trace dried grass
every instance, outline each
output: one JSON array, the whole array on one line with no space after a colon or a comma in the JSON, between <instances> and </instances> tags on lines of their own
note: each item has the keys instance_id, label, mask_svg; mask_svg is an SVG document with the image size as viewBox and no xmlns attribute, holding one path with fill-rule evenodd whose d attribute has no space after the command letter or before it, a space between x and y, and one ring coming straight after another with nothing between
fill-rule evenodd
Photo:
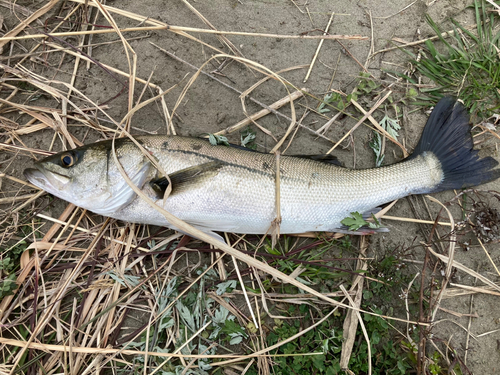
<instances>
[{"instance_id":1,"label":"dried grass","mask_svg":"<svg viewBox=\"0 0 500 375\"><path fill-rule=\"evenodd\" d=\"M34 186L6 173L0 174L0 179L15 187L15 192L0 199L0 205L10 205L10 209L2 213L2 245L12 248L27 239L32 243L24 249L16 275L16 289L0 302L0 343L5 364L0 367L0 373L36 373L42 366L44 373L67 372L73 374L99 373L105 367L133 369L132 357L142 356L146 365L143 372L152 374L160 371L163 365L174 360L188 368L197 365L199 359L209 359L212 366L225 366L243 362L242 374L256 362L261 373L268 373L274 350L318 327L340 308L347 310L343 364L349 363L358 321L369 343L361 313L423 327L432 325L441 300L465 293L481 293L499 295L500 287L489 279L453 259L453 238L447 256L438 253L427 243L428 252L447 266L440 294L435 295L433 319L416 321L361 310L361 303L364 278L356 274L349 291L342 286L333 293L321 293L300 281L300 267L289 276L254 256L247 255L247 239L240 238L230 246L211 237L175 217L155 204L134 186L122 169L123 176L139 196L164 215L175 226L213 246L216 250L206 250L212 259L201 259L204 252L197 242L179 234L151 233L149 228L109 220L95 222L95 216L69 203L57 219L43 212L43 204L38 200L45 192L32 193ZM363 37L330 34L301 36L219 31L186 0L185 5L211 29L204 29L174 26L93 1L72 0L73 8L63 15L65 20L71 15L96 9L95 20L99 16L105 18L112 29L96 29L82 26L82 30L66 32L56 31L62 22L49 32L19 35L28 31L33 32L31 24L52 9L59 1L52 0L35 12L10 4L27 18L0 38L0 51L8 42L41 41L25 55L9 55L6 63L0 63L4 73L0 87L11 93L5 98L0 98L0 127L3 139L2 150L15 156L30 155L33 159L52 154L52 150L37 150L22 140L37 136L49 137L73 148L85 142L74 135L68 122L107 138L130 135L133 115L141 108L158 102L162 109L169 133L177 134L172 119L192 85L212 59L226 59L243 64L250 70L263 74L264 78L241 94L243 120L219 133L228 134L252 122L268 132L257 120L269 113L276 113L290 121L288 127L273 149L278 162L280 146L300 126L335 144L329 153L367 119L383 134L388 136L371 115L391 95L390 90L367 112L355 103L363 113L357 124L337 143L297 121L294 102L308 92L304 89L299 90L277 73L242 56L226 36L237 35L256 38L271 37L321 40L306 77L310 74L324 39L367 39ZM137 75L137 55L123 33L150 30L176 33L218 53L205 62L186 83L173 108L168 108L165 98L175 86L165 89ZM208 292L215 306L204 306L204 313L212 319L198 325L191 335L181 331L181 313L173 310L183 296L194 290L215 267L222 281L228 280L224 254L229 256L240 287L221 295ZM127 114L118 120L109 115L106 106L99 105L74 86L82 61L98 66L127 90ZM218 306L226 308L243 327L252 322L256 331L249 335L248 346L228 355L228 348L218 347L216 354L193 353L182 353L191 343L205 340L203 334L212 324ZM263 315L284 319L289 317L274 315L269 309L271 305L307 303L319 310L329 307L330 312L309 327L275 345L266 346ZM98 62L81 50L92 46L83 44L84 38L101 33L116 34L127 56L127 71ZM59 81L30 69L24 60L39 54L63 58L66 54L76 57L69 82ZM245 108L245 100L256 87L271 79L280 82L289 93L286 97L269 106L251 99L266 108L252 115ZM20 84L32 86L49 98L50 106L22 105ZM166 313L172 311L173 325L163 329L170 352L153 350L156 331ZM488 286L473 287L449 283L452 266L469 274ZM295 286L304 293L298 295L279 292L267 292L261 283L266 277ZM190 32L216 35L235 55L225 54L217 48L192 36ZM159 297L168 290L169 283L179 278L184 289L160 307ZM455 227L450 213L448 222L390 217L386 219ZM134 101L135 85L143 85L142 96L148 88L156 92L150 99ZM122 28L114 18L115 14L148 26ZM273 245L279 236L280 208L279 196L280 186L277 178L277 217ZM126 327L134 310L142 315L142 319L132 332ZM77 47L57 44L67 36L82 37ZM276 111L285 104L290 104L291 118ZM145 334L145 350L138 349L133 343ZM359 257L355 270L366 270L366 262ZM25 238L17 238L19 226L29 229ZM147 366L151 357L165 359L155 366ZM49 227L41 239L38 231L42 223ZM242 296L244 301L239 308L231 301ZM261 293L247 290L249 282L254 290L261 288ZM104 126L98 116L102 116L110 125ZM406 155L406 147L395 141ZM204 265L203 272L194 275ZM118 77L126 77L126 84ZM44 52L35 52L41 46Z\"/></svg>"}]
</instances>

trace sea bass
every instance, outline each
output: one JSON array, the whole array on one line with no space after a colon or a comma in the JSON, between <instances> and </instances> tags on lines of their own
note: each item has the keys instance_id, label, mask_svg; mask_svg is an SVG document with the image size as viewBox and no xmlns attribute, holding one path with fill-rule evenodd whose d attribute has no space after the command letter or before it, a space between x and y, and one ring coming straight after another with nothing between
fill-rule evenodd
<instances>
[{"instance_id":1,"label":"sea bass","mask_svg":"<svg viewBox=\"0 0 500 375\"><path fill-rule=\"evenodd\" d=\"M350 231L340 223L353 212L367 213L374 212L379 205L413 194L421 194L475 186L500 177L500 169L494 169L499 163L489 156L480 160L473 146L468 115L462 104L450 98L444 98L436 106L429 118L419 142L412 155L399 163L378 168L357 170L344 168L325 161L301 157L267 154L224 145L213 145L203 139L175 136L140 136L134 137L143 148L155 158L168 177L161 175L144 153L128 138L115 139L116 155L128 177L144 194L170 213L214 237L221 238L213 231L255 234L267 234L278 215L276 207L276 179L279 178L281 223L278 231L283 234L301 233L311 231ZM124 221L170 227L175 229L160 212L149 205L133 191L121 174L112 151L112 140L106 140L50 156L36 163L36 169L28 169L23 172L31 183L56 196L95 213ZM165 200L166 188L172 188ZM362 233L368 230L362 228L355 233Z\"/></svg>"}]
</instances>

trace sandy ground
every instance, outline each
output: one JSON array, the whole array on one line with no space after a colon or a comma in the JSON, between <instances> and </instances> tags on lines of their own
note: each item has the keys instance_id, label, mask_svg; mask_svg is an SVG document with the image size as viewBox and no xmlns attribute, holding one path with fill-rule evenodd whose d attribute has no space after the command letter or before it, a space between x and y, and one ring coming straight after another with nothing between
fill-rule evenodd
<instances>
[{"instance_id":1,"label":"sandy ground","mask_svg":"<svg viewBox=\"0 0 500 375\"><path fill-rule=\"evenodd\" d=\"M325 40L308 80L304 82L307 69L318 46L318 39L289 39L278 37L231 35L226 36L245 58L252 60L276 72L293 67L301 67L281 74L297 87L307 88L313 96L322 98L329 88L347 93L351 92L363 67L387 85L394 81L391 71L404 71L408 66L406 54L398 51L377 54L367 63L372 42L375 51L392 46L390 40L395 37L409 42L432 35L425 21L426 13L447 30L449 17L455 17L464 22L470 21L470 15L463 11L467 2L460 0L422 1L396 0L320 1L282 1L215 0L192 2L193 6L219 30L284 35L316 35L326 27L333 11L330 34L356 35L367 36L368 40ZM185 84L195 71L187 65L168 56L160 47L198 68L217 52L213 49L166 30L157 31L127 33L126 38L139 38L129 42L137 57L137 76L146 80L151 74L151 82L165 90L172 88L165 98L168 109L173 109ZM173 121L176 134L195 136L220 131L245 118L239 94L208 77L202 75L195 81L177 108ZM443 300L442 307L460 314L476 314L480 316L470 322L467 316L459 317L440 311L433 334L451 345L463 359L467 340L465 328L470 324L470 333L476 336L499 328L498 296L480 294L473 297L465 296ZM106 1L110 6L177 26L206 28L205 24L180 0ZM105 103L120 92L121 85L106 72L94 65L88 70L81 64L74 86L96 103ZM303 129L299 129L286 154L323 154L356 122L348 117L342 117L324 134L331 142ZM467 365L474 374L496 374L499 370L498 332L475 338L470 338ZM353 145L344 144L333 153L348 167L374 167L374 156L368 145L372 131L361 126L354 134ZM371 252L375 257L379 248L424 240L417 224L386 221L391 232L372 239ZM167 130L164 112L159 104L154 103L138 111L132 118L133 134L148 132L164 134ZM263 76L238 63L228 61L216 77L239 91L245 91ZM472 246L468 253L457 247L456 260L496 281L498 276L480 247ZM99 62L124 71L129 69L122 43L114 43L94 48L91 56ZM409 113L415 107L407 106L402 123L402 135L409 150L415 146L427 115L419 111ZM44 66L33 63L32 68L44 76L66 81L70 78L75 57L67 55L58 70L59 60ZM268 105L286 96L286 88L277 81L268 81L252 92L251 97ZM280 140L289 125L289 121L276 115L269 115L259 120L259 124ZM119 121L127 111L127 95L124 94L108 103L107 114ZM231 52L215 35L192 33L197 38L225 53ZM276 144L273 139L253 126L256 132L259 151L268 151ZM319 129L329 119L310 113L302 124L313 129ZM46 140L41 131L36 138L27 139L31 147L47 149L51 141L48 130ZM2 171L20 176L22 167L29 162L27 158L20 161L2 165ZM401 200L389 214L395 216L413 217L407 201ZM318 103L310 97L294 102L298 119L303 115L305 105L316 107ZM410 267L416 272L421 271L424 250L415 250L411 256L414 262ZM388 144L386 164L402 159L401 150ZM115 19L121 28L138 26L141 22L114 14ZM7 29L16 24L15 18L4 8L0 8ZM93 36L92 43L117 40L116 34L102 34ZM473 285L473 278L458 271L453 282ZM208 72L215 71L225 59L219 58L210 61L204 69ZM500 263L498 244L487 248L496 264ZM86 129L74 126L69 129L78 139L83 139ZM249 115L262 108L247 99L245 105ZM405 85L393 85L394 96L405 96ZM448 192L434 195L443 202L454 196ZM235 143L239 143L239 131L227 137ZM98 139L97 133L89 133L85 143ZM500 191L500 181L484 187ZM368 110L374 102L364 99L360 103ZM21 2L25 6L35 10L39 3ZM424 218L428 218L421 200L417 200ZM488 144L485 153L491 154L495 144ZM152 97L152 92L146 89L143 100ZM290 117L290 107L284 107L281 112ZM439 210L438 206L429 204L433 215ZM136 99L144 86L136 85ZM77 46L79 40L74 36L70 41ZM10 159L11 155L5 154L0 161ZM95 23L106 24L101 16ZM359 117L358 113L350 106L349 111ZM382 112L375 114L379 121Z\"/></svg>"}]
</instances>

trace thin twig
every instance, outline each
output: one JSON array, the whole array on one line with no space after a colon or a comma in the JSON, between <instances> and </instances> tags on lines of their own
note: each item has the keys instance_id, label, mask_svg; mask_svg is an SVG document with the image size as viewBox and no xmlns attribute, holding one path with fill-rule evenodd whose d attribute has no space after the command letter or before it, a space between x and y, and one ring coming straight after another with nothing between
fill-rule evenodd
<instances>
[{"instance_id":1,"label":"thin twig","mask_svg":"<svg viewBox=\"0 0 500 375\"><path fill-rule=\"evenodd\" d=\"M356 129L383 103L390 95L393 91L388 91L384 97L378 100L370 110L370 111L366 112L363 116L346 134L328 151L327 150L327 154L329 154Z\"/></svg>"},{"instance_id":2,"label":"thin twig","mask_svg":"<svg viewBox=\"0 0 500 375\"><path fill-rule=\"evenodd\" d=\"M308 79L314 65L324 41L324 39L321 39L316 50L305 77L303 81L305 83ZM324 32L323 35L327 35L335 14L333 11L326 27Z\"/></svg>"}]
</instances>

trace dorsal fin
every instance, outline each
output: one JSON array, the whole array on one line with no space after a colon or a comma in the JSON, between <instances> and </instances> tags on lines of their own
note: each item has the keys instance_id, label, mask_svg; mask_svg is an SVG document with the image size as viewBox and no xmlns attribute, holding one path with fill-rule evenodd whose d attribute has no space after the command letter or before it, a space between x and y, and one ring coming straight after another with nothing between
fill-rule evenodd
<instances>
[{"instance_id":1,"label":"dorsal fin","mask_svg":"<svg viewBox=\"0 0 500 375\"><path fill-rule=\"evenodd\" d=\"M343 167L345 166L338 160L338 158L330 154L317 154L315 155L285 155L287 156L308 159L313 160ZM257 153L266 154L266 153L251 149L244 146L239 145L231 143L225 144L218 145L224 147L229 147L245 151ZM204 138L199 138L207 142L210 142Z\"/></svg>"},{"instance_id":2,"label":"dorsal fin","mask_svg":"<svg viewBox=\"0 0 500 375\"><path fill-rule=\"evenodd\" d=\"M286 156L301 158L308 159L335 165L343 167L343 165L338 159L338 158L330 154L318 154L314 155L283 155ZM262 153L262 152L247 148L243 146L233 144L229 144L231 148L235 148L241 150L253 152Z\"/></svg>"},{"instance_id":3,"label":"dorsal fin","mask_svg":"<svg viewBox=\"0 0 500 375\"><path fill-rule=\"evenodd\" d=\"M303 158L317 161L335 165L343 167L343 165L338 159L338 158L330 154L318 154L316 155L291 155L292 157Z\"/></svg>"}]
</instances>

